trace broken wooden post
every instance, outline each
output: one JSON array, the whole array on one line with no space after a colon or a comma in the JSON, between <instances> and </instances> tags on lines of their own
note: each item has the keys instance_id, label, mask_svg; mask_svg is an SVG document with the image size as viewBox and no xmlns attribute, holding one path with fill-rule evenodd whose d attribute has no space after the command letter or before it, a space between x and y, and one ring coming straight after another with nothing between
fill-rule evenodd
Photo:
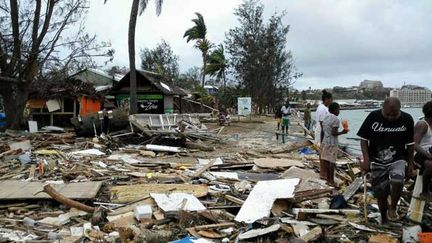
<instances>
[{"instance_id":1,"label":"broken wooden post","mask_svg":"<svg viewBox=\"0 0 432 243\"><path fill-rule=\"evenodd\" d=\"M317 226L314 228L306 234L299 238L305 242L310 242L318 240L321 236L322 236L323 232L322 228L319 226Z\"/></svg>"},{"instance_id":2,"label":"broken wooden post","mask_svg":"<svg viewBox=\"0 0 432 243\"><path fill-rule=\"evenodd\" d=\"M348 186L343 194L345 200L347 201L354 195L364 182L363 182L362 178L357 178Z\"/></svg>"},{"instance_id":3,"label":"broken wooden post","mask_svg":"<svg viewBox=\"0 0 432 243\"><path fill-rule=\"evenodd\" d=\"M16 155L21 153L24 151L20 148L18 149L13 149L6 151L2 153L0 153L0 158L3 158L5 156L12 155Z\"/></svg>"},{"instance_id":4,"label":"broken wooden post","mask_svg":"<svg viewBox=\"0 0 432 243\"><path fill-rule=\"evenodd\" d=\"M312 137L312 139L315 139L315 137L313 133L308 129L300 122L298 122L298 124L306 133L308 135Z\"/></svg>"},{"instance_id":5,"label":"broken wooden post","mask_svg":"<svg viewBox=\"0 0 432 243\"><path fill-rule=\"evenodd\" d=\"M200 168L196 171L195 172L193 175L194 178L201 176L202 172L203 173L211 167L216 161L217 160L212 160L214 161L211 161L202 167Z\"/></svg>"},{"instance_id":6,"label":"broken wooden post","mask_svg":"<svg viewBox=\"0 0 432 243\"><path fill-rule=\"evenodd\" d=\"M364 192L364 212L365 222L368 223L368 219L367 202L367 178L366 174L361 175L363 176Z\"/></svg>"},{"instance_id":7,"label":"broken wooden post","mask_svg":"<svg viewBox=\"0 0 432 243\"><path fill-rule=\"evenodd\" d=\"M419 196L423 190L423 179L421 174L420 176L418 170L417 172L417 176L409 208L408 212L408 216L410 220L420 223L422 220L424 207L426 203L425 202L424 200L420 200Z\"/></svg>"},{"instance_id":8,"label":"broken wooden post","mask_svg":"<svg viewBox=\"0 0 432 243\"><path fill-rule=\"evenodd\" d=\"M58 202L68 206L72 208L75 208L86 212L93 213L95 210L95 208L81 203L71 199L65 197L61 194L56 191L52 186L48 184L49 185L45 185L43 191L51 197Z\"/></svg>"}]
</instances>

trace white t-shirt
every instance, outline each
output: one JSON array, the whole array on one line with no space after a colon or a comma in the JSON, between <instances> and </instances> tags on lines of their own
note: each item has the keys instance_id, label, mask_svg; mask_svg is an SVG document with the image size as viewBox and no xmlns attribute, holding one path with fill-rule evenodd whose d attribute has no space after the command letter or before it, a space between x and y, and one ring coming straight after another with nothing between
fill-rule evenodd
<instances>
[{"instance_id":1,"label":"white t-shirt","mask_svg":"<svg viewBox=\"0 0 432 243\"><path fill-rule=\"evenodd\" d=\"M291 113L291 109L290 106L282 106L281 111L284 117L286 117Z\"/></svg>"},{"instance_id":2,"label":"white t-shirt","mask_svg":"<svg viewBox=\"0 0 432 243\"><path fill-rule=\"evenodd\" d=\"M322 122L326 116L328 113L329 115L328 108L324 104L320 104L317 108L316 112L315 113L316 128L315 129L315 142L319 144L321 141L320 137L321 135L321 127L320 122Z\"/></svg>"}]
</instances>

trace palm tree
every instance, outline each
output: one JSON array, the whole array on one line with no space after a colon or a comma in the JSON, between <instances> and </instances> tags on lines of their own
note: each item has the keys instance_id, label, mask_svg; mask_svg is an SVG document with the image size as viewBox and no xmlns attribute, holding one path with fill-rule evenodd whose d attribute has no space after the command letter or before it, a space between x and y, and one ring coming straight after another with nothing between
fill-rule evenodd
<instances>
[{"instance_id":1,"label":"palm tree","mask_svg":"<svg viewBox=\"0 0 432 243\"><path fill-rule=\"evenodd\" d=\"M196 41L195 46L198 49L202 52L203 63L202 82L202 87L204 87L205 82L205 78L206 72L205 74L208 53L212 46L211 42L207 39L206 38L207 30L203 17L200 13L195 13L197 16L197 18L191 20L196 24L185 32L184 37L187 37L187 42L191 41L192 40Z\"/></svg>"},{"instance_id":2,"label":"palm tree","mask_svg":"<svg viewBox=\"0 0 432 243\"><path fill-rule=\"evenodd\" d=\"M137 18L139 14L139 16L143 13L147 6L149 0L133 0L131 10L129 22L128 37L129 65L130 63L130 109L129 114L136 114L138 106L137 103L136 82L137 84L136 76L135 53L135 34ZM156 6L156 13L159 17L162 8L163 0L155 0ZM108 0L103 1L106 3Z\"/></svg>"},{"instance_id":3,"label":"palm tree","mask_svg":"<svg viewBox=\"0 0 432 243\"><path fill-rule=\"evenodd\" d=\"M227 61L224 54L224 48L222 44L221 43L208 57L207 62L207 66L205 72L207 74L211 76L216 76L216 77L218 81L223 80L223 87L225 91L226 83L226 77L225 73L227 68Z\"/></svg>"}]
</instances>

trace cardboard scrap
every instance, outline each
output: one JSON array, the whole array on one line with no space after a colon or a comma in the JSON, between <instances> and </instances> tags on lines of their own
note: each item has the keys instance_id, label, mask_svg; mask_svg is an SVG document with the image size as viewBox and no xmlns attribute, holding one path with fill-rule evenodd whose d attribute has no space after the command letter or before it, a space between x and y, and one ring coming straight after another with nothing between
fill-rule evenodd
<instances>
[{"instance_id":1,"label":"cardboard scrap","mask_svg":"<svg viewBox=\"0 0 432 243\"><path fill-rule=\"evenodd\" d=\"M270 211L276 199L285 199L294 197L294 192L295 186L301 181L297 178L293 179L287 179L264 181L259 181L252 190L236 217L235 220L239 222L252 223L262 218L270 216Z\"/></svg>"},{"instance_id":2,"label":"cardboard scrap","mask_svg":"<svg viewBox=\"0 0 432 243\"><path fill-rule=\"evenodd\" d=\"M397 243L398 241L398 239L392 237L386 234L376 234L378 235L374 235L370 238L369 239L368 243Z\"/></svg>"},{"instance_id":3,"label":"cardboard scrap","mask_svg":"<svg viewBox=\"0 0 432 243\"><path fill-rule=\"evenodd\" d=\"M132 225L137 222L135 220L135 216L134 212L128 212L123 214L112 216L107 216L108 221L113 223L115 226L116 227L123 227L128 225Z\"/></svg>"}]
</instances>

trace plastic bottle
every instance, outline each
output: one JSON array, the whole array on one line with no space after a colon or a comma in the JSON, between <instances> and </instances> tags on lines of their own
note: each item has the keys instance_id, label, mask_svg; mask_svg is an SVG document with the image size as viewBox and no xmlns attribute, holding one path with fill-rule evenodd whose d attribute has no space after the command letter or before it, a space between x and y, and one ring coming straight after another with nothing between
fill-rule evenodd
<instances>
[{"instance_id":1,"label":"plastic bottle","mask_svg":"<svg viewBox=\"0 0 432 243\"><path fill-rule=\"evenodd\" d=\"M349 130L349 128L348 121L345 119L343 119L342 122L342 126L344 130Z\"/></svg>"}]
</instances>

